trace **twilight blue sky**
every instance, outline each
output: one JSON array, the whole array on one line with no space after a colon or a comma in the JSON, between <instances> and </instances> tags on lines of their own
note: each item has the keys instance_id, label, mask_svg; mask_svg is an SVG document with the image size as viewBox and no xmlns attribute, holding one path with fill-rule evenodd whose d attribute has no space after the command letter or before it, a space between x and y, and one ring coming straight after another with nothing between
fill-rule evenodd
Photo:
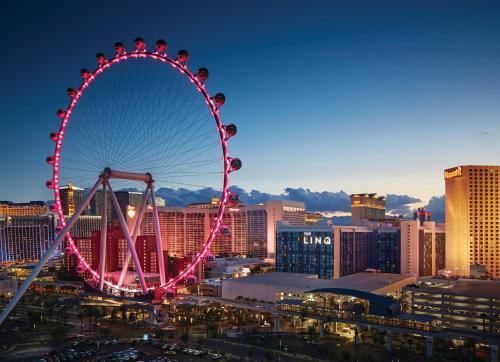
<instances>
[{"instance_id":1,"label":"twilight blue sky","mask_svg":"<svg viewBox=\"0 0 500 362\"><path fill-rule=\"evenodd\" d=\"M212 92L223 91L228 99L222 114L226 122L236 122L240 131L231 144L231 153L243 159L243 169L232 178L232 183L246 189L278 194L286 188L306 188L316 191L377 192L381 194L406 194L425 200L444 191L442 169L459 164L500 164L500 3L491 1L229 1L131 1L11 2L2 6L0 26L3 37L0 91L1 153L0 199L24 200L52 198L44 183L51 175L44 160L54 147L47 135L58 125L55 110L67 104L66 87L80 84L79 69L85 66L94 69L96 52L102 51L111 55L114 41L123 41L130 47L135 36L143 36L151 46L157 38L166 38L172 53L181 48L189 49L191 69L206 65L211 71L208 87Z\"/></svg>"}]
</instances>

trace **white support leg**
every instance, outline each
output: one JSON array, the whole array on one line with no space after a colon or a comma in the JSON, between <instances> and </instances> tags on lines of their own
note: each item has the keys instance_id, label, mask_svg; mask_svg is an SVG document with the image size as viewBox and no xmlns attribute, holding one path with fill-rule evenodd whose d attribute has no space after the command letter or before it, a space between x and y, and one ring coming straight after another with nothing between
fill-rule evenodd
<instances>
[{"instance_id":1,"label":"white support leg","mask_svg":"<svg viewBox=\"0 0 500 362\"><path fill-rule=\"evenodd\" d=\"M147 204L147 200L148 196L149 186L147 186L143 194L141 207L140 207L137 219L134 228L132 236L132 240L135 248L136 239L140 231L140 228ZM122 286L124 280L131 260L131 256L130 250L128 250L126 256L122 269L118 283L118 286Z\"/></svg>"},{"instance_id":2,"label":"white support leg","mask_svg":"<svg viewBox=\"0 0 500 362\"><path fill-rule=\"evenodd\" d=\"M166 283L165 272L165 266L164 262L162 242L161 238L159 218L157 207L155 199L154 187L151 185L151 194L153 210L153 215L155 230L156 240L156 244L158 261L160 276L160 280L162 286Z\"/></svg>"},{"instance_id":3,"label":"white support leg","mask_svg":"<svg viewBox=\"0 0 500 362\"><path fill-rule=\"evenodd\" d=\"M55 252L68 233L85 209L96 192L102 184L102 179L100 176L99 179L90 191L82 201L73 215L67 220L65 225L57 237L37 264L36 264L28 278L24 281L20 288L18 289L9 303L4 309L0 315L0 326L12 310L19 301L34 280L38 275L43 267Z\"/></svg>"},{"instance_id":4,"label":"white support leg","mask_svg":"<svg viewBox=\"0 0 500 362\"><path fill-rule=\"evenodd\" d=\"M99 290L103 292L104 284L105 269L106 259L106 254L107 232L107 198L106 196L107 186L104 182L102 192L102 203L103 207L102 210L101 229L100 252L99 278Z\"/></svg>"},{"instance_id":5,"label":"white support leg","mask_svg":"<svg viewBox=\"0 0 500 362\"><path fill-rule=\"evenodd\" d=\"M128 248L132 255L137 273L138 274L141 286L144 293L147 293L148 289L145 280L141 265L135 249L135 247L128 229L124 216L122 212L118 201L115 195L109 182L106 181L111 197L120 225L128 244Z\"/></svg>"}]
</instances>

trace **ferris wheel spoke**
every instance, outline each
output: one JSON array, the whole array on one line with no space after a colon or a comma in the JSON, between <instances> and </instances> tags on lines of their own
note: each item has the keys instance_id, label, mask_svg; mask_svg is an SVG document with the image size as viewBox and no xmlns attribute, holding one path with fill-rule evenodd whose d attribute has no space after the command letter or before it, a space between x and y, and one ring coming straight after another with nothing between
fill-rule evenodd
<instances>
[{"instance_id":1,"label":"ferris wheel spoke","mask_svg":"<svg viewBox=\"0 0 500 362\"><path fill-rule=\"evenodd\" d=\"M204 136L206 137L201 140L203 141L213 136L213 131L210 131L203 135L200 135L194 139L192 140L195 140ZM131 154L129 158L133 159L138 156L139 152L140 151L136 151L136 152ZM140 161L130 164L133 166L135 166L143 163L143 159L138 160ZM156 158L155 160L158 161L162 159L166 159L170 156L167 153L165 156L160 158ZM169 151L174 148L170 147L172 148L164 148L161 150L165 153ZM184 144L186 144L190 142L188 139Z\"/></svg>"},{"instance_id":2,"label":"ferris wheel spoke","mask_svg":"<svg viewBox=\"0 0 500 362\"><path fill-rule=\"evenodd\" d=\"M203 120L204 122L199 125L199 126L189 139L185 141L184 141L186 133L187 133L188 129L187 128L185 129L177 135L177 141L168 149L164 151L166 152L165 157L168 158L171 154L172 150L178 148L179 146L183 146L191 141L192 142L198 139L197 134L207 120L207 118L203 117L199 118L196 122ZM213 131L211 132L207 132L206 134L207 138L213 136ZM193 121L192 125L196 124ZM202 141L204 140L203 138Z\"/></svg>"},{"instance_id":3,"label":"ferris wheel spoke","mask_svg":"<svg viewBox=\"0 0 500 362\"><path fill-rule=\"evenodd\" d=\"M159 169L166 171L167 170L171 169L172 167L183 166L187 166L191 165L192 166L183 169L187 170L201 166L217 163L221 162L221 158L216 158L214 159L210 159L191 162L180 163L172 164L168 164L161 166L157 166L152 168L152 171Z\"/></svg>"},{"instance_id":4,"label":"ferris wheel spoke","mask_svg":"<svg viewBox=\"0 0 500 362\"><path fill-rule=\"evenodd\" d=\"M193 147L183 152L178 152L171 156L178 156L171 159L172 162L179 162L183 160L186 160L189 155L189 159L196 159L197 156L199 156L212 149L220 145L217 143L207 143L209 144L202 145L195 147ZM198 153L192 154L193 151L199 151Z\"/></svg>"}]
</instances>

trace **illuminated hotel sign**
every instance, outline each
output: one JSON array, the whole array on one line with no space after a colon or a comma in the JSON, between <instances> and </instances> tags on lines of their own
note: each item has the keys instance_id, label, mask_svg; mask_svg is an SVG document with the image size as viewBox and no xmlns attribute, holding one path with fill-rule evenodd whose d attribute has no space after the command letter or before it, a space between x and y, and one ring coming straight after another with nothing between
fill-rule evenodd
<instances>
[{"instance_id":1,"label":"illuminated hotel sign","mask_svg":"<svg viewBox=\"0 0 500 362\"><path fill-rule=\"evenodd\" d=\"M310 232L305 232L304 235L304 240L303 240L305 245L316 244L321 244L330 245L331 243L331 238L327 236L324 237L320 236L316 236L312 237Z\"/></svg>"},{"instance_id":2,"label":"illuminated hotel sign","mask_svg":"<svg viewBox=\"0 0 500 362\"><path fill-rule=\"evenodd\" d=\"M462 174L461 167L456 167L456 168L444 170L444 177L445 179L449 179L457 177L462 176Z\"/></svg>"}]
</instances>

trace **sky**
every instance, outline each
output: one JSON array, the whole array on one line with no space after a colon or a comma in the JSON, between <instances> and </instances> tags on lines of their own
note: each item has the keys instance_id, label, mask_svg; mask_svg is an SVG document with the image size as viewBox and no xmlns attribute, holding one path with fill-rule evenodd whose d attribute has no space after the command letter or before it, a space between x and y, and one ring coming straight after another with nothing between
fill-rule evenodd
<instances>
[{"instance_id":1,"label":"sky","mask_svg":"<svg viewBox=\"0 0 500 362\"><path fill-rule=\"evenodd\" d=\"M484 1L313 1L185 1L81 1L11 2L3 4L0 21L4 54L1 58L0 107L1 145L0 200L26 201L52 198L44 183L52 174L44 159L53 152L53 144L47 136L59 126L55 111L67 104L66 87L80 84L79 68L95 66L95 54L101 51L111 56L114 42L122 41L130 48L135 37L142 35L151 46L159 38L166 39L171 50L189 49L192 67L205 66L210 69L209 90L224 92L228 99L221 114L226 123L235 122L239 133L230 143L231 155L242 158L243 168L231 176L231 183L245 190L280 195L290 190L306 190L310 193L336 192L406 195L424 202L444 193L443 169L462 164L499 164L500 146L500 3Z\"/></svg>"}]
</instances>

